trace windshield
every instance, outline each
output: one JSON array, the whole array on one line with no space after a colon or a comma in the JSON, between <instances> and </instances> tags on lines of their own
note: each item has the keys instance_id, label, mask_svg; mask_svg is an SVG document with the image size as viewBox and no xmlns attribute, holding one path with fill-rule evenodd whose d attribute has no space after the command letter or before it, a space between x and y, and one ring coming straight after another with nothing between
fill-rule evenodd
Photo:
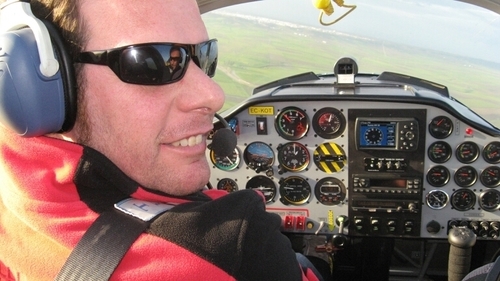
<instances>
[{"instance_id":1,"label":"windshield","mask_svg":"<svg viewBox=\"0 0 500 281\"><path fill-rule=\"evenodd\" d=\"M498 112L500 81L500 16L494 12L461 2L448 0L425 0L421 1L399 0L352 0L343 4L357 6L354 10L333 25L324 26L319 22L320 10L316 9L310 0L265 0L218 9L203 15L210 36L219 40L219 59L217 73L214 78L222 87L226 94L225 110L235 105L251 95L255 87L282 78L311 71L317 74L332 73L335 62L342 57L353 57L357 62L360 73L380 73L387 71L409 75L447 86L451 96L463 103L495 126L500 128L500 116ZM334 4L334 13L330 16L323 15L322 21L329 24L350 10Z\"/></svg>"}]
</instances>

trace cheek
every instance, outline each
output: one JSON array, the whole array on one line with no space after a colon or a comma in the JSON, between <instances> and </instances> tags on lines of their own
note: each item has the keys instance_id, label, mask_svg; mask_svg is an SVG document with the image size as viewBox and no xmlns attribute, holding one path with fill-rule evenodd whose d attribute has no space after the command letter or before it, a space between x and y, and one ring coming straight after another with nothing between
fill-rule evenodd
<instances>
[{"instance_id":1,"label":"cheek","mask_svg":"<svg viewBox=\"0 0 500 281\"><path fill-rule=\"evenodd\" d=\"M154 137L161 128L161 122L152 122L155 120L162 120L161 111L157 109L158 103L153 101L149 101L146 94L141 96L141 91L132 85L128 85L112 77L108 79L103 79L104 77L93 77L92 83L90 83L85 92L85 113L90 133L92 145L97 149L112 146L118 146L122 145L128 141L143 142Z\"/></svg>"}]
</instances>

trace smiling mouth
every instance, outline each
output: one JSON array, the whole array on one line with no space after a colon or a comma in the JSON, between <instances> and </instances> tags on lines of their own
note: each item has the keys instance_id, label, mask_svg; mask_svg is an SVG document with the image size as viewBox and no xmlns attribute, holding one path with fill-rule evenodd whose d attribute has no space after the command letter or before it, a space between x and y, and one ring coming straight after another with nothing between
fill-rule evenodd
<instances>
[{"instance_id":1,"label":"smiling mouth","mask_svg":"<svg viewBox=\"0 0 500 281\"><path fill-rule=\"evenodd\" d=\"M199 144L202 143L203 138L202 135L195 135L197 136L192 136L188 138L183 139L179 141L174 142L171 144L175 147L179 147L179 146L183 147L194 146Z\"/></svg>"}]
</instances>

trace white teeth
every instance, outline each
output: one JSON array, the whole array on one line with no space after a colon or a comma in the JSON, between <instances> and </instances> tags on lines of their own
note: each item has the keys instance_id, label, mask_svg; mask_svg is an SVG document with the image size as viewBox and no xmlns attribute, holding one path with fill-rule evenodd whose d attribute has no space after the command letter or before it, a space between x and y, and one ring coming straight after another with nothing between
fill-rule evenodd
<instances>
[{"instance_id":1,"label":"white teeth","mask_svg":"<svg viewBox=\"0 0 500 281\"><path fill-rule=\"evenodd\" d=\"M186 139L183 139L179 141L172 143L172 145L177 147L178 146L186 147L187 146L193 146L201 143L202 141L202 135L198 135L196 136L192 136Z\"/></svg>"}]
</instances>

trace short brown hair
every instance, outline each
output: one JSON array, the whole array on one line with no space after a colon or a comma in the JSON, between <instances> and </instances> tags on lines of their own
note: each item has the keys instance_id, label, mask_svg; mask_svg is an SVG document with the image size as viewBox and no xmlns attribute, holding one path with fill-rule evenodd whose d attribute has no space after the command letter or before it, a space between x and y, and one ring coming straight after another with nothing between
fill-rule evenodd
<instances>
[{"instance_id":1,"label":"short brown hair","mask_svg":"<svg viewBox=\"0 0 500 281\"><path fill-rule=\"evenodd\" d=\"M82 21L79 12L78 0L32 0L31 5L33 13L37 18L45 19L53 23L61 33L66 45L69 54L73 59L80 52L81 52L86 42L86 39Z\"/></svg>"}]
</instances>

